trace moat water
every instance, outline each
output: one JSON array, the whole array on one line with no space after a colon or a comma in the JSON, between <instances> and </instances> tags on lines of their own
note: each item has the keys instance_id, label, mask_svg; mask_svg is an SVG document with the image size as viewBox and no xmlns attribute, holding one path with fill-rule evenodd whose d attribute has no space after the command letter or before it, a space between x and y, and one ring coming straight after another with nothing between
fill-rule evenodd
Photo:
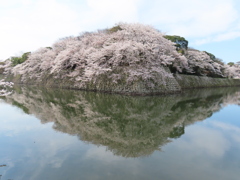
<instances>
[{"instance_id":1,"label":"moat water","mask_svg":"<svg viewBox=\"0 0 240 180\"><path fill-rule=\"evenodd\" d=\"M197 90L188 91L178 95L160 96L146 96L136 97L67 90L51 89L41 89L37 87L16 87L11 95L0 98L0 180L7 180L109 180L129 180L144 180L148 179L157 180L239 180L240 174L240 88L224 88Z\"/></svg>"}]
</instances>

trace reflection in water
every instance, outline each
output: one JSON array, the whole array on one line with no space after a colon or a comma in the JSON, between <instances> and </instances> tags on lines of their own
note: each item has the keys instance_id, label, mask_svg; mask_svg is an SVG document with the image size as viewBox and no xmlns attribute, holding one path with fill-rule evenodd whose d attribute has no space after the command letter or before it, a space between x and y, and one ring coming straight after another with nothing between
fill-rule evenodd
<instances>
[{"instance_id":1,"label":"reflection in water","mask_svg":"<svg viewBox=\"0 0 240 180\"><path fill-rule=\"evenodd\" d=\"M179 138L184 132L184 127L197 121L201 121L209 117L215 112L220 110L225 105L232 103L240 105L240 94L237 88L197 90L185 93L181 95L173 95L165 97L159 96L151 97L136 97L76 91L51 89L40 89L36 87L27 88L25 87L17 87L12 95L3 98L5 101L20 108L27 114L33 114L43 122L41 123L54 122L53 128L58 131L78 136L83 141L90 142L96 145L104 145L116 155L127 157L138 157L152 154L156 150L160 150L161 146L171 141L172 138Z\"/></svg>"},{"instance_id":2,"label":"reflection in water","mask_svg":"<svg viewBox=\"0 0 240 180\"><path fill-rule=\"evenodd\" d=\"M13 88L14 83L10 82L5 82L2 80L0 80L0 97L3 96L7 96L11 94L12 93L11 89Z\"/></svg>"}]
</instances>

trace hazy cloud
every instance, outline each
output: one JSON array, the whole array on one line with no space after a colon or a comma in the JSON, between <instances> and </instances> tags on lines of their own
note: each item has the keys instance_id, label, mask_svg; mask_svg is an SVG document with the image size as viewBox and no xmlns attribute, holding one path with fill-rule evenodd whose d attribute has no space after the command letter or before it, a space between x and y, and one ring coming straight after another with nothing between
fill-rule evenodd
<instances>
[{"instance_id":1,"label":"hazy cloud","mask_svg":"<svg viewBox=\"0 0 240 180\"><path fill-rule=\"evenodd\" d=\"M187 147L194 149L198 149L198 152L205 153L212 157L219 157L217 158L223 157L226 151L230 148L230 144L226 138L224 137L223 133L217 130L215 130L211 128L203 127L199 126L198 128L191 131L190 130L191 136L190 138L189 136L189 143L192 143Z\"/></svg>"},{"instance_id":2,"label":"hazy cloud","mask_svg":"<svg viewBox=\"0 0 240 180\"><path fill-rule=\"evenodd\" d=\"M0 19L0 25L1 23L0 31L1 31L0 35L1 43L0 41L1 56L6 58L11 55L14 55L13 52L17 53L20 51L25 51L34 50L42 46L48 46L52 44L57 38L64 36L71 35L79 30L75 23L77 19L77 14L70 9L66 6L60 4L53 0L38 0L36 1L21 1L18 5L11 8L6 11L4 11L4 15L1 14ZM11 4L4 3L5 6L10 6Z\"/></svg>"},{"instance_id":3,"label":"hazy cloud","mask_svg":"<svg viewBox=\"0 0 240 180\"><path fill-rule=\"evenodd\" d=\"M1 60L21 51L32 51L42 46L49 46L59 38L72 35L76 35L83 31L92 31L98 29L109 27L119 22L138 22L152 25L158 29L169 34L175 34L183 36L189 39L196 44L202 44L214 41L222 41L239 37L240 27L239 11L236 0L181 0L152 0L150 1L144 0L83 0L79 1L75 0L71 1L63 0L11 0L13 1L0 0L0 40L1 38L0 47L1 51L0 58Z\"/></svg>"},{"instance_id":4,"label":"hazy cloud","mask_svg":"<svg viewBox=\"0 0 240 180\"><path fill-rule=\"evenodd\" d=\"M233 1L229 0L210 0L212 1L204 0L200 1L196 0L184 0L180 1L176 0L169 1L163 0L155 1L151 9L149 7L148 12L149 10L148 16L144 17L146 23L149 19L152 24L158 24L159 27L162 26L164 30L171 34L179 34L183 36L194 37L203 37L211 35L216 33L223 32L227 30L232 27L234 22L237 20L238 16L237 10L234 7Z\"/></svg>"}]
</instances>

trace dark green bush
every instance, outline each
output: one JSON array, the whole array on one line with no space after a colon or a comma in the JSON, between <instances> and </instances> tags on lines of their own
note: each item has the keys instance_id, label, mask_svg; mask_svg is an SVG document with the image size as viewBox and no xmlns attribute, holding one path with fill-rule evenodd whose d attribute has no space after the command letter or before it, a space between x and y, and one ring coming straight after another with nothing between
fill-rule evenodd
<instances>
[{"instance_id":1,"label":"dark green bush","mask_svg":"<svg viewBox=\"0 0 240 180\"><path fill-rule=\"evenodd\" d=\"M184 37L173 35L174 36L168 35L164 35L166 36L162 36L165 38L175 43L176 43L177 50L184 49L188 49L188 42Z\"/></svg>"},{"instance_id":2,"label":"dark green bush","mask_svg":"<svg viewBox=\"0 0 240 180\"><path fill-rule=\"evenodd\" d=\"M229 66L233 66L234 64L234 62L229 62L228 64Z\"/></svg>"},{"instance_id":3,"label":"dark green bush","mask_svg":"<svg viewBox=\"0 0 240 180\"><path fill-rule=\"evenodd\" d=\"M22 63L26 61L31 52L27 52L25 53L20 57L11 57L11 59L10 59L12 63L13 66L15 66Z\"/></svg>"},{"instance_id":4,"label":"dark green bush","mask_svg":"<svg viewBox=\"0 0 240 180\"><path fill-rule=\"evenodd\" d=\"M202 51L204 52L213 60L217 59L216 58L214 54L213 56L213 54L206 51Z\"/></svg>"},{"instance_id":5,"label":"dark green bush","mask_svg":"<svg viewBox=\"0 0 240 180\"><path fill-rule=\"evenodd\" d=\"M112 33L122 30L122 28L118 25L113 27L109 29L107 29L108 34L109 33Z\"/></svg>"},{"instance_id":6,"label":"dark green bush","mask_svg":"<svg viewBox=\"0 0 240 180\"><path fill-rule=\"evenodd\" d=\"M205 52L210 58L210 59L217 63L222 64L220 65L224 65L224 61L223 63L222 59L217 58L216 56L211 53L210 53L206 51L202 51Z\"/></svg>"},{"instance_id":7,"label":"dark green bush","mask_svg":"<svg viewBox=\"0 0 240 180\"><path fill-rule=\"evenodd\" d=\"M173 35L174 36L168 35L166 35L163 37L173 42L180 41L187 41L184 37Z\"/></svg>"},{"instance_id":8,"label":"dark green bush","mask_svg":"<svg viewBox=\"0 0 240 180\"><path fill-rule=\"evenodd\" d=\"M182 49L178 50L177 52L183 55L185 54L185 51Z\"/></svg>"},{"instance_id":9,"label":"dark green bush","mask_svg":"<svg viewBox=\"0 0 240 180\"><path fill-rule=\"evenodd\" d=\"M4 68L0 68L0 74L3 74L4 70Z\"/></svg>"},{"instance_id":10,"label":"dark green bush","mask_svg":"<svg viewBox=\"0 0 240 180\"><path fill-rule=\"evenodd\" d=\"M214 59L214 61L222 65L224 65L224 63L222 59L218 58Z\"/></svg>"},{"instance_id":11,"label":"dark green bush","mask_svg":"<svg viewBox=\"0 0 240 180\"><path fill-rule=\"evenodd\" d=\"M22 104L16 101L13 101L12 105L13 103L13 105L18 107L23 110L26 114L29 114L29 109Z\"/></svg>"}]
</instances>

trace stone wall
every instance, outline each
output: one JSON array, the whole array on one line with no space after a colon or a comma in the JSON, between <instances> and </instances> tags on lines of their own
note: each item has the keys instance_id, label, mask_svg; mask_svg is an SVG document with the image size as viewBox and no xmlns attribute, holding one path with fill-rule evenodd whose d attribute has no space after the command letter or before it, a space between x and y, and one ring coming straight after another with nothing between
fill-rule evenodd
<instances>
[{"instance_id":1,"label":"stone wall","mask_svg":"<svg viewBox=\"0 0 240 180\"><path fill-rule=\"evenodd\" d=\"M200 88L220 87L238 86L240 86L240 79L236 79L218 78L214 78L203 76L185 75L178 74L174 76L176 77L175 78L179 84L182 89Z\"/></svg>"},{"instance_id":2,"label":"stone wall","mask_svg":"<svg viewBox=\"0 0 240 180\"><path fill-rule=\"evenodd\" d=\"M20 75L11 76L7 76L5 80L7 81L11 81L17 84L39 85L39 86L60 88L65 89L75 89L91 91L95 91L113 93L127 94L136 95L161 94L169 94L178 93L185 89L200 88L221 87L240 86L240 79L214 78L203 76L187 75L177 74L173 75L170 71L168 67L161 67L165 75L157 74L151 75L153 79L137 79L131 83L127 83L128 74L122 72L122 78L117 82L115 82L110 78L112 74L105 74L97 78L95 82L91 81L85 84L85 86L81 86L81 82L73 81L71 80L65 75L60 76L56 77L49 73L47 73L39 79L29 78L23 82ZM151 86L148 85L151 84Z\"/></svg>"}]
</instances>

